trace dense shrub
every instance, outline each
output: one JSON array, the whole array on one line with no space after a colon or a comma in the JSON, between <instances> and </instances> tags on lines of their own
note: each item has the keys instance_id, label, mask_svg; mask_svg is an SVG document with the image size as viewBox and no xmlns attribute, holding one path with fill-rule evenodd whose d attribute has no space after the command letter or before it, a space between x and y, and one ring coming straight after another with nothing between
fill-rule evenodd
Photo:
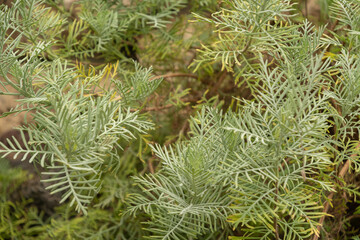
<instances>
[{"instance_id":1,"label":"dense shrub","mask_svg":"<svg viewBox=\"0 0 360 240\"><path fill-rule=\"evenodd\" d=\"M169 0L125 1L80 0L67 7L62 1L18 0L0 7L0 60L1 94L19 96L18 105L1 116L25 113L24 124L0 142L1 161L0 238L7 239L266 239L358 239L359 195L360 64L359 56L360 2L353 0L321 1L321 16L308 16L307 1L274 0L182 1ZM20 164L21 160L33 165ZM13 164L24 168L12 168Z\"/></svg>"}]
</instances>

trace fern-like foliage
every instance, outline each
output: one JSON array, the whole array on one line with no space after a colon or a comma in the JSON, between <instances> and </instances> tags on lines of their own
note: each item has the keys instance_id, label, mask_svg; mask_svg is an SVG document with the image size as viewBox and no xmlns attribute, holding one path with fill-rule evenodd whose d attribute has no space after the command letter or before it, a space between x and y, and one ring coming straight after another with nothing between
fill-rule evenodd
<instances>
[{"instance_id":1,"label":"fern-like foliage","mask_svg":"<svg viewBox=\"0 0 360 240\"><path fill-rule=\"evenodd\" d=\"M163 162L163 170L155 175L150 175L134 178L145 194L135 195L130 199L134 206L129 208L128 213L136 213L141 210L146 212L151 217L152 221L149 225L148 230L152 232L152 238L159 239L194 239L204 235L213 236L213 238L217 235L219 230L223 231L223 237L225 238L228 226L226 219L228 215L234 211L230 209L231 199L227 197L227 192L229 188L229 182L223 177L219 178L217 174L219 170L219 162L223 161L227 158L226 151L221 144L223 137L224 131L221 127L222 123L221 119L210 111L206 112L204 108L201 113L192 122L193 127L192 132L194 135L190 141L183 143L164 149L159 146L153 146L153 150L156 154Z\"/></svg>"},{"instance_id":2,"label":"fern-like foliage","mask_svg":"<svg viewBox=\"0 0 360 240\"><path fill-rule=\"evenodd\" d=\"M161 79L151 82L151 69L142 69L135 63L135 72L131 74L131 90L132 94L123 88L117 90L116 86L126 86L120 81L128 82L117 76L116 66L108 65L98 75L92 67L86 72L84 67L72 68L60 60L56 60L52 62L41 61L40 57L52 43L42 42L32 45L24 45L22 37L34 44L37 38L33 40L33 32L25 32L15 37L16 32L24 23L24 19L20 16L28 14L38 14L39 9L44 12L32 22L29 20L28 29L37 28L40 33L54 30L57 25L55 20L46 25L48 9L42 7L41 2L33 1L26 2L18 1L10 9L2 8L1 19L6 24L0 40L3 51L0 58L1 65L0 72L5 95L19 95L23 97L19 102L18 106L3 115L25 111L32 115L32 121L28 126L20 127L23 145L15 138L7 140L9 147L1 143L2 148L0 152L4 157L10 154L18 155L23 154L22 160L29 159L30 162L36 162L46 169L43 174L50 176L45 181L50 183L48 188L53 193L62 193L62 203L70 198L70 205L76 205L77 210L86 213L86 207L98 192L101 186L102 175L119 164L123 144L135 138L137 133L141 134L152 128L152 124L144 119L135 111L130 108L130 101L142 99L153 91L160 84ZM29 142L25 137L25 131L29 136Z\"/></svg>"},{"instance_id":3,"label":"fern-like foliage","mask_svg":"<svg viewBox=\"0 0 360 240\"><path fill-rule=\"evenodd\" d=\"M359 124L359 103L360 91L358 82L359 70L359 62L356 54L351 54L347 51L343 50L341 54L338 55L338 59L336 67L336 72L340 74L340 79L336 81L332 84L333 87L327 93L339 104L339 108L341 115L338 116L337 120L337 131L336 136L339 137L353 136L359 134L358 128Z\"/></svg>"},{"instance_id":4,"label":"fern-like foliage","mask_svg":"<svg viewBox=\"0 0 360 240\"><path fill-rule=\"evenodd\" d=\"M291 71L283 72L277 68L271 71L267 70L267 63L262 61L258 76L263 83L254 102L245 104L244 109L237 114L231 114L226 128L234 133L233 138L238 137L238 146L226 163L226 172L234 177L235 186L233 193L238 213L229 218L235 224L249 227L246 234L238 239L256 238L267 239L279 238L292 239L305 239L313 234L318 234L316 228L319 220L322 215L321 191L331 191L331 184L315 177L317 174L332 165L330 149L332 148L327 134L328 124L328 109L327 97L318 94L322 83L316 75L326 70L326 66L319 61L309 66L312 71L303 70L306 75L298 80Z\"/></svg>"},{"instance_id":5,"label":"fern-like foliage","mask_svg":"<svg viewBox=\"0 0 360 240\"><path fill-rule=\"evenodd\" d=\"M288 20L291 15L287 14L292 10L292 3L289 1L280 1L276 0L266 1L250 1L226 1L227 7L223 8L219 11L212 14L212 18L208 18L195 14L198 21L203 21L211 23L216 26L215 32L218 36L218 40L209 46L204 46L200 51L200 55L193 65L196 65L195 71L204 63L216 61L220 61L223 69L232 72L237 68L236 72L243 72L247 64L251 62L251 58L256 57L257 53L268 50L272 50L279 44L295 37L292 33L295 26L289 25Z\"/></svg>"},{"instance_id":6,"label":"fern-like foliage","mask_svg":"<svg viewBox=\"0 0 360 240\"><path fill-rule=\"evenodd\" d=\"M131 104L143 99L150 95L155 90L156 90L161 83L163 79L159 78L152 77L152 68L145 68L141 67L138 63L134 62L134 67L135 67L134 71L128 72L130 71L123 71L119 70L120 73L124 81L113 81L114 85L116 86L117 90L121 95L123 102L124 100L127 104Z\"/></svg>"},{"instance_id":7,"label":"fern-like foliage","mask_svg":"<svg viewBox=\"0 0 360 240\"><path fill-rule=\"evenodd\" d=\"M162 171L157 174L137 179L145 193L143 197L135 197L133 211L141 209L151 216L150 230L154 232L157 239L179 239L200 238L201 226L196 234L179 237L186 232L190 234L189 223L184 216L175 211L182 202L189 204L186 196L178 185L186 180L187 176L177 171L184 168L178 164L180 158L188 159L191 168L203 159L202 152L207 152L206 164L201 166L203 170L207 164L215 164L212 171L218 183L217 187L227 186L224 195L224 201L229 200L230 208L226 213L228 221L236 228L241 228L242 234L231 239L305 239L319 235L319 220L326 214L323 210L323 193L333 191L333 185L322 173L328 171L334 164L331 159L336 151L329 133L332 126L330 119L335 116L330 97L326 90L329 86L329 75L334 69L329 58L324 58L323 52L318 51L332 45L340 45L337 40L324 35L324 28L315 29L308 21L295 25L288 21L289 16L283 10L289 11L291 7L290 2L278 1L255 2L249 1L230 1L231 10L224 10L213 15L214 20L199 17L203 20L215 23L219 28L219 32L225 36L232 35L228 39L220 38L219 44L227 43L248 48L253 47L257 60L256 67L250 64L249 72L243 73L244 78L251 79L254 98L250 101L242 101L242 106L238 112L229 112L224 115L215 111L202 115L193 124L207 127L194 131L188 145L175 145L174 149L154 150L164 163ZM224 68L231 71L236 64L241 65L236 59L240 52L218 52L206 47L202 50L209 61L221 61ZM199 175L198 183L209 181L207 175ZM189 153L196 152L193 158L185 158ZM250 55L243 55L244 62ZM192 187L191 182L187 181L187 187ZM261 53L266 50L267 57ZM242 45L236 43L242 40ZM180 209L186 209L187 204ZM247 41L252 44L246 46Z\"/></svg>"},{"instance_id":8,"label":"fern-like foliage","mask_svg":"<svg viewBox=\"0 0 360 240\"><path fill-rule=\"evenodd\" d=\"M350 48L357 48L359 45L359 37L360 31L359 33L360 27L359 23L360 17L359 19L360 7L360 2L356 0L355 1L343 0L335 0L329 8L331 17L339 22L335 29L336 30L344 29L348 32L347 41Z\"/></svg>"},{"instance_id":9,"label":"fern-like foliage","mask_svg":"<svg viewBox=\"0 0 360 240\"><path fill-rule=\"evenodd\" d=\"M288 73L277 67L269 72L267 62L262 60L260 70L254 73L253 77L260 78L262 83L254 102L244 102L244 106L239 113L229 113L224 116L215 111L204 114L205 110L193 122L193 135L189 143L162 150L158 147L153 148L164 164L161 172L155 175L136 179L146 194L134 197L132 211L141 209L150 215L151 219L150 229L158 239L182 239L195 238L206 232L200 220L195 221L206 213L210 214L216 210L219 221L227 216L229 221L236 226L240 226L245 233L236 239L305 239L315 234L320 234L317 230L318 221L323 214L321 200L323 191L331 191L332 184L319 178L319 174L332 166L331 158L332 147L326 131L330 128L328 121L330 114L328 108L328 97L320 92L324 79L318 76L329 68L329 62L322 64L320 55L315 62L309 64L307 69L304 65L304 76L298 80L291 71L293 65L288 65ZM215 219L205 217L211 231L215 230L211 224L217 223ZM203 213L196 203L209 207ZM227 210L223 212L218 209Z\"/></svg>"},{"instance_id":10,"label":"fern-like foliage","mask_svg":"<svg viewBox=\"0 0 360 240\"><path fill-rule=\"evenodd\" d=\"M21 227L28 236L35 225L36 239L63 238L96 239L136 239L145 238L169 240L208 239L274 239L299 240L318 239L324 230L324 218L330 216L331 203L341 197L345 203L359 195L356 179L360 170L359 137L360 122L359 1L335 0L330 10L331 27L315 26L307 20L295 19L293 0L228 0L217 3L212 0L202 0L197 2L168 0L124 1L82 0L74 3L72 11L59 6L59 1L18 0L10 7L0 6L0 59L1 95L19 95L18 105L3 116L26 112L28 123L19 127L21 138L8 138L6 143L0 143L1 157L18 157L42 166L42 174L50 192L62 195L61 202L68 202L70 206L62 205L59 211L65 213L46 222L38 211L17 211L28 202L14 204L1 197L0 214L0 239L20 236L13 229ZM138 42L151 40L152 51L143 51L149 57L141 62L160 57L159 72L174 67L181 69L177 61L186 62L196 55L192 52L183 60L175 60L181 53L198 46L197 36L205 41L193 63L196 71L203 67L210 74L217 65L225 74L219 74L219 82L203 94L196 91L198 81L176 86L171 78L168 84L174 89L162 108L144 107L148 97L159 87L164 79L152 75L152 70L127 59L138 57ZM149 143L147 131L168 125L150 123L139 111L150 110L154 119L164 119L159 110L167 111L169 106L198 110L189 121L188 139L163 146L151 141L152 157L141 155L142 147ZM183 24L188 18L182 12L205 8L218 10L206 18L206 12L194 13L196 20L215 27L217 36L197 33L185 39L190 23ZM235 96L237 88L221 93L221 87L231 82L226 72L234 73L236 86L246 81L252 92L248 99L234 98L230 105L226 98ZM116 63L95 67L74 63L87 58L93 60L121 60ZM15 170L7 174L0 185L4 193ZM182 98L194 91L194 97L187 102ZM140 145L128 145L139 137ZM71 206L87 215L73 213ZM174 73L164 77L188 75ZM26 218L31 220L27 225L22 222ZM154 169L153 160L160 163ZM12 179L22 179L22 173ZM353 177L344 177L351 171ZM208 84L211 78L201 82ZM184 47L180 52L173 50Z\"/></svg>"},{"instance_id":11,"label":"fern-like foliage","mask_svg":"<svg viewBox=\"0 0 360 240\"><path fill-rule=\"evenodd\" d=\"M43 174L52 176L46 181L52 184L48 187L53 193L63 192L62 202L71 197L71 205L75 202L78 210L85 211L85 205L89 203L99 190L102 172L106 171L106 166L116 165L120 157L119 152L122 148L118 140L129 140L135 138L134 132L142 133L152 127L150 123L139 118L137 113L133 112L120 101L114 98L114 91L101 92L101 96L96 96L95 82L101 80L103 74L85 78L79 78L74 82L75 70L64 67L59 62L55 62L49 66L51 72L44 72L43 76L39 76L31 85L36 85L41 87L39 91L35 90L35 95L22 100L24 106L36 106L31 108L34 112L33 117L34 123L21 131L27 131L31 139L23 149L15 139L9 140L10 148L5 147L1 152L5 155L12 153L24 153L24 159L31 155L30 161L37 159L42 166L49 170ZM26 140L22 132L24 143Z\"/></svg>"},{"instance_id":12,"label":"fern-like foliage","mask_svg":"<svg viewBox=\"0 0 360 240\"><path fill-rule=\"evenodd\" d=\"M166 25L170 23L177 13L186 6L186 0L177 1L171 0L133 1L125 2L121 1L87 0L82 0L74 3L73 8L81 10L77 18L73 19L67 15L70 15L66 9L61 9L61 16L69 21L69 24L63 25L62 30L67 30L68 34L58 34L56 37L57 41L56 48L51 49L48 53L51 58L56 57L84 59L89 58L105 58L109 61L118 60L125 60L128 58L136 58L137 44L137 37L142 34L149 34L150 31L159 30L166 31ZM59 8L58 4L51 1L46 1L47 4Z\"/></svg>"}]
</instances>

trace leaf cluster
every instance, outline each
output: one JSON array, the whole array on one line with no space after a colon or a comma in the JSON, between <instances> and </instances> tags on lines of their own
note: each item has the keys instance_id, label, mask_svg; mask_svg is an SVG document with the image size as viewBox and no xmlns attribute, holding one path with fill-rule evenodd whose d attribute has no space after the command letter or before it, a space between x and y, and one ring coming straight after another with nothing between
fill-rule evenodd
<instances>
[{"instance_id":1,"label":"leaf cluster","mask_svg":"<svg viewBox=\"0 0 360 240\"><path fill-rule=\"evenodd\" d=\"M24 181L24 171L9 169L0 173L2 192L0 220L7 228L0 228L0 237L7 238L19 236L13 229L20 228L25 238L94 239L263 239L318 239L336 221L331 215L338 214L340 221L338 234L334 229L328 233L343 239L355 237L358 233L348 215L359 213L358 196L360 100L359 21L360 1L336 0L329 8L329 26L317 26L307 20L298 21L294 1L274 0L256 0L200 1L123 1L81 0L68 9L58 1L18 0L10 8L1 4L0 10L0 60L1 94L19 96L18 105L2 116L26 113L27 123L19 127L20 139L13 137L0 144L2 156L28 161L42 167L43 180L52 194L61 194L61 205L49 219L34 208L29 212L22 210L28 207L28 201L11 202L5 193L13 183ZM244 99L239 88L248 88L251 93ZM356 206L351 211L342 206L351 202ZM91 64L99 60L97 68L83 62L90 59ZM170 68L185 71L180 73L168 73ZM187 67L192 68L197 75L188 74ZM192 17L183 12L194 11ZM193 17L197 23L186 22ZM210 30L197 33L198 28ZM140 63L128 59L137 57ZM153 64L154 68L141 65ZM81 214L74 213L72 206ZM153 48L142 52L147 47Z\"/></svg>"}]
</instances>

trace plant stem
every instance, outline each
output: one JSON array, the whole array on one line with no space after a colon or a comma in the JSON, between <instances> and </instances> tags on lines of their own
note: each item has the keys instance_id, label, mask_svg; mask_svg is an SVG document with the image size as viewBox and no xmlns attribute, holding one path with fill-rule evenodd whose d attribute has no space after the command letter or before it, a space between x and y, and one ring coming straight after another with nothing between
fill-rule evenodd
<instances>
[{"instance_id":1,"label":"plant stem","mask_svg":"<svg viewBox=\"0 0 360 240\"><path fill-rule=\"evenodd\" d=\"M279 233L279 231L277 222L277 218L275 217L274 221L274 225L275 233L276 240L280 240ZM276 194L275 198L275 202L277 202L278 190L278 184L276 187L276 192L275 192Z\"/></svg>"},{"instance_id":2,"label":"plant stem","mask_svg":"<svg viewBox=\"0 0 360 240\"><path fill-rule=\"evenodd\" d=\"M188 77L196 79L198 78L198 76L194 74L184 73L171 73L167 74L156 76L150 79L150 81L151 81L161 78L179 77Z\"/></svg>"},{"instance_id":3,"label":"plant stem","mask_svg":"<svg viewBox=\"0 0 360 240\"><path fill-rule=\"evenodd\" d=\"M339 174L338 177L342 179L346 174L348 171L350 167L351 161L351 159L357 157L357 155L359 154L356 153L352 154L341 169ZM328 199L324 206L324 208L323 213L327 213L329 209L330 204L329 202L333 199L334 195L334 192L332 192L328 195L327 199ZM318 224L317 230L320 232L322 225L325 219L326 215L324 215L320 218L319 222L319 226ZM320 235L314 235L313 240L318 240ZM360 147L360 140L355 148L355 150L358 150Z\"/></svg>"}]
</instances>

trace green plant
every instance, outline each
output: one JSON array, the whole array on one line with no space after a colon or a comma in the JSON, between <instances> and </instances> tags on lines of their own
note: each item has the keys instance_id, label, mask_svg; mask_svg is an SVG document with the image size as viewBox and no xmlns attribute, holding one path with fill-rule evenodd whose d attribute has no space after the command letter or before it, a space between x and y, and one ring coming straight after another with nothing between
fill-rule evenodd
<instances>
[{"instance_id":1,"label":"green plant","mask_svg":"<svg viewBox=\"0 0 360 240\"><path fill-rule=\"evenodd\" d=\"M215 170L200 165L201 175L194 175L192 181L201 184L210 184L216 179L217 187L230 189L231 204L225 204L236 213L227 212L229 222L241 227L243 233L231 239L307 239L320 234L319 228L328 211L323 209L323 199L325 192L334 192L331 169L343 161L348 160L340 172L340 178L344 178L349 163L357 166L357 154L348 154L358 150L357 130L359 122L357 110L358 87L356 60L345 49L334 59L326 56L325 50L332 46L341 46L337 38L331 38L324 34L325 28L316 29L307 21L295 24L288 13L292 5L290 1L228 1L230 10L224 9L214 14L212 19L196 16L200 20L215 24L218 29L219 40L210 47L204 46L196 69L207 62L221 61L222 68L232 72L236 69L235 76L246 80L252 89L253 97L252 101L243 101L238 113L230 112L223 116L219 114L210 114L198 121L200 126L208 122L212 122L208 128L209 140L200 145L208 147L204 152L216 158L205 157L207 165L216 162L218 166ZM196 172L192 164L178 165L178 161L195 163L203 158L198 156L195 160L186 156L203 152L197 144L206 137L200 130L192 137L187 148L177 147L176 153L171 149L164 152L155 151L166 164L159 174L136 180L147 194L145 198L135 198L133 210L140 207L153 218L151 231L160 239L183 239L196 238L203 230L203 225L209 231L217 231L211 226L218 220L208 221L206 226L194 216L206 218L197 208L197 204L201 205L203 199L209 205L213 200L200 195L199 198L186 196L201 188L186 181L183 188L176 187L188 178L187 174ZM346 13L351 17L339 16L341 22L352 23L354 12ZM357 7L348 2L341 2L339 6L356 11ZM214 201L218 204L212 206L218 210L224 208L220 201ZM220 140L212 134L222 130ZM206 209L205 213L210 214L215 210ZM225 157L218 157L218 149ZM341 13L333 7L332 13ZM216 215L221 219L221 212Z\"/></svg>"},{"instance_id":2,"label":"green plant","mask_svg":"<svg viewBox=\"0 0 360 240\"><path fill-rule=\"evenodd\" d=\"M2 116L26 112L28 122L19 128L21 141L14 137L0 144L2 157L14 156L41 166L47 188L53 194L61 194L61 206L55 209L51 216L46 216L26 201L11 202L6 190L21 178L21 171L15 176L0 172L8 181L3 185L0 219L10 228L0 228L0 238L21 237L12 229L19 228L24 239L182 239L314 239L322 238L355 239L359 233L351 219L358 213L358 194L360 101L359 20L360 1L336 0L327 8L330 14L327 26L319 26L297 17L295 1L271 0L257 1L253 0L201 1L194 3L183 1L78 1L69 11L57 1L17 0L11 7L1 6L0 46L2 50L0 57L1 94L20 96L19 105ZM193 29L209 29L198 34ZM191 68L197 75L188 73L187 67ZM243 95L245 87L250 93Z\"/></svg>"},{"instance_id":3,"label":"green plant","mask_svg":"<svg viewBox=\"0 0 360 240\"><path fill-rule=\"evenodd\" d=\"M172 17L184 7L186 1L175 1L171 0L165 1L104 1L100 0L94 1L83 0L73 4L73 10L79 12L78 18L74 18L58 1L48 1L45 2L58 9L64 19L67 19L68 23L62 26L62 30L67 31L69 34L58 34L56 37L57 40L56 47L49 52L51 56L55 58L59 56L67 58L75 57L82 60L90 57L95 58L104 58L108 61L113 61L119 59L124 60L130 57L134 57L137 50L137 36L149 34L154 29L163 29L170 21Z\"/></svg>"},{"instance_id":4,"label":"green plant","mask_svg":"<svg viewBox=\"0 0 360 240\"><path fill-rule=\"evenodd\" d=\"M116 68L112 73L110 65L97 75L91 67L87 74L82 68L74 69L57 60L50 62L41 62L38 56L47 49L43 41L29 49L27 45L22 48L20 38L27 37L26 33L13 37L27 14L34 14L34 10L40 6L33 7L34 1L26 5L17 6L21 1L11 8L3 10L1 21L6 23L2 36L2 47L4 51L1 57L1 76L5 79L1 83L4 88L3 95L20 95L24 97L16 109L13 109L10 113L25 111L31 113L34 122L25 127L20 128L24 147L14 138L9 147L2 144L4 157L11 153L18 154L24 154L22 161L31 155L29 162L37 161L41 166L47 169L43 174L52 176L45 181L50 182L49 190L53 193L62 192L62 202L71 197L71 205L75 204L78 211L86 212L85 207L97 193L101 185L101 178L104 173L116 167L119 161L119 153L123 148L120 141L128 141L135 138L135 132L142 133L152 128L152 124L139 116L137 112L130 109L125 98L129 97L131 101L140 100L150 94L161 81L160 79L149 82L151 70L143 69L135 64L135 73L122 83L116 81ZM47 16L39 15L40 23ZM26 141L24 131L29 135L30 140ZM53 28L50 21L51 26L43 25L43 29ZM28 29L35 28L30 21ZM15 56L14 48L20 48ZM9 85L14 91L8 90ZM109 73L112 78L108 79ZM115 87L111 88L112 83Z\"/></svg>"}]
</instances>

